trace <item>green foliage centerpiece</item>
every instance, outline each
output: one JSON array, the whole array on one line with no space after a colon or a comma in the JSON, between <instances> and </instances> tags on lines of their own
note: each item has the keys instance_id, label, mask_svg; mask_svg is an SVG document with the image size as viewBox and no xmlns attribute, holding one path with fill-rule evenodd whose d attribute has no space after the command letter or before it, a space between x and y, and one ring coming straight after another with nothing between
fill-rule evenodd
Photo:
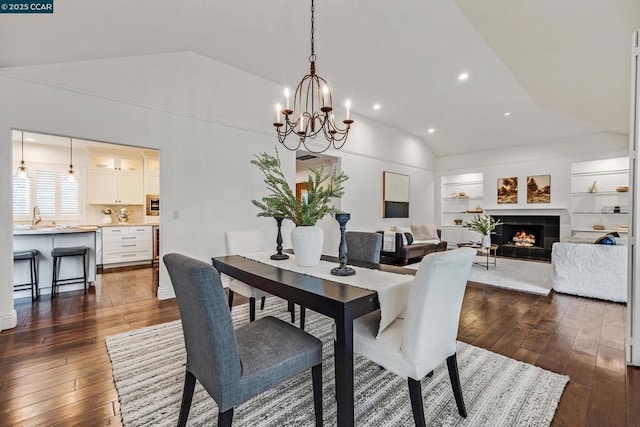
<instances>
[{"instance_id":1,"label":"green foliage centerpiece","mask_svg":"<svg viewBox=\"0 0 640 427\"><path fill-rule=\"evenodd\" d=\"M252 200L253 204L261 210L256 216L290 219L297 226L292 232L292 242L297 263L302 266L313 266L318 264L322 250L323 236L323 230L315 225L326 215L333 215L340 212L331 202L331 198L341 198L344 194L344 182L348 180L348 176L344 173L336 174L335 170L329 174L325 174L324 169L309 168L310 172L306 186L307 193L305 198L298 200L288 183L282 171L280 158L276 149L276 156L263 152L255 156L251 163L257 166L265 177L264 181L270 194L262 197L260 201ZM308 243L316 245L307 258L304 246Z\"/></svg>"},{"instance_id":2,"label":"green foliage centerpiece","mask_svg":"<svg viewBox=\"0 0 640 427\"><path fill-rule=\"evenodd\" d=\"M491 246L490 234L494 231L497 226L501 224L501 219L496 220L489 215L476 215L473 219L463 225L483 235L483 241L482 246L486 248Z\"/></svg>"}]
</instances>

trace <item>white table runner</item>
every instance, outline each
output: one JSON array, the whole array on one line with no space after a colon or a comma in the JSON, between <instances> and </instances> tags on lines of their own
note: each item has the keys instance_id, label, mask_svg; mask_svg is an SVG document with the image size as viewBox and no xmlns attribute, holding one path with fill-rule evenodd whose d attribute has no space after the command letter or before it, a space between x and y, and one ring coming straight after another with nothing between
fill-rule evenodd
<instances>
[{"instance_id":1,"label":"white table runner","mask_svg":"<svg viewBox=\"0 0 640 427\"><path fill-rule=\"evenodd\" d=\"M303 274L374 291L377 291L381 311L380 332L393 322L404 309L406 305L411 283L415 277L401 274L354 266L349 266L357 272L354 276L335 276L330 273L331 269L340 264L321 260L319 265L314 267L301 267L296 264L294 255L289 254L289 260L270 260L271 252L259 252L257 253L240 254L240 256L259 262Z\"/></svg>"}]
</instances>

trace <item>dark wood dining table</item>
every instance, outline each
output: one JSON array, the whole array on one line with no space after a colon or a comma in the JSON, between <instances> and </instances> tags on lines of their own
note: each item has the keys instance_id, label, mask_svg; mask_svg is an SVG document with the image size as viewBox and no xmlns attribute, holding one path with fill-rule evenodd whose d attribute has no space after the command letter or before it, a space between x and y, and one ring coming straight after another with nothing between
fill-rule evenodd
<instances>
[{"instance_id":1,"label":"dark wood dining table","mask_svg":"<svg viewBox=\"0 0 640 427\"><path fill-rule=\"evenodd\" d=\"M375 291L349 285L300 273L248 259L238 255L212 257L212 264L220 272L269 293L334 319L336 327L336 338L334 342L335 358L335 390L337 405L337 426L354 426L353 335L353 320L379 308L378 296ZM394 266L353 262L349 262L353 265L408 275L415 274L414 270ZM324 260L338 262L336 257L322 256Z\"/></svg>"}]
</instances>

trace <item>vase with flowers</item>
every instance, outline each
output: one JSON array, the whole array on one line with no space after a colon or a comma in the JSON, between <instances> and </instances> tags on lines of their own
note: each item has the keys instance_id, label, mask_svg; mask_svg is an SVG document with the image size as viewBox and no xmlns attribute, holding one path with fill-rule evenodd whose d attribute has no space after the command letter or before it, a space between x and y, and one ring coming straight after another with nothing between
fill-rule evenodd
<instances>
[{"instance_id":1,"label":"vase with flowers","mask_svg":"<svg viewBox=\"0 0 640 427\"><path fill-rule=\"evenodd\" d=\"M112 223L112 219L111 215L113 214L113 209L106 207L105 208L101 208L100 210L103 214L102 223L104 224L108 224Z\"/></svg>"},{"instance_id":2,"label":"vase with flowers","mask_svg":"<svg viewBox=\"0 0 640 427\"><path fill-rule=\"evenodd\" d=\"M333 215L341 211L331 204L331 199L343 197L344 191L344 183L349 177L343 173L338 174L334 171L326 175L323 169L309 168L310 173L306 182L307 196L299 201L289 185L281 168L281 163L277 150L275 156L263 152L255 156L251 163L257 166L265 177L264 181L270 194L259 200L252 200L253 204L261 210L256 216L290 219L297 227L291 232L291 240L297 264L301 266L313 266L318 265L322 251L324 236L323 230L315 224L326 215Z\"/></svg>"},{"instance_id":3,"label":"vase with flowers","mask_svg":"<svg viewBox=\"0 0 640 427\"><path fill-rule=\"evenodd\" d=\"M489 215L476 215L473 219L465 223L464 226L469 228L483 235L482 244L482 248L489 248L491 245L491 241L490 234L494 231L497 226L501 224L501 220L499 219L497 220Z\"/></svg>"}]
</instances>

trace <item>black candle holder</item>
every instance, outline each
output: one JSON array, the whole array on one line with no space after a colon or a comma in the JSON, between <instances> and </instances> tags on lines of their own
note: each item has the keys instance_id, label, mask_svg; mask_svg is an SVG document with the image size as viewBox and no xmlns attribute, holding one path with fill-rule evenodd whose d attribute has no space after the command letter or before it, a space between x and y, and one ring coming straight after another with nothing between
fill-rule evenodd
<instances>
[{"instance_id":1,"label":"black candle holder","mask_svg":"<svg viewBox=\"0 0 640 427\"><path fill-rule=\"evenodd\" d=\"M277 242L277 253L272 255L270 258L273 260L282 260L289 259L289 256L287 254L283 254L282 251L283 247L282 246L283 241L282 237L281 230L282 223L284 219L283 217L274 217L277 223L278 230L276 244Z\"/></svg>"},{"instance_id":2,"label":"black candle holder","mask_svg":"<svg viewBox=\"0 0 640 427\"><path fill-rule=\"evenodd\" d=\"M340 239L339 254L340 266L332 269L331 272L332 275L341 276L346 276L355 275L356 271L352 268L346 265L348 259L347 256L347 246L344 234L345 234L346 224L350 219L350 213L339 213L335 215L335 218L338 222L340 226L341 240Z\"/></svg>"}]
</instances>

